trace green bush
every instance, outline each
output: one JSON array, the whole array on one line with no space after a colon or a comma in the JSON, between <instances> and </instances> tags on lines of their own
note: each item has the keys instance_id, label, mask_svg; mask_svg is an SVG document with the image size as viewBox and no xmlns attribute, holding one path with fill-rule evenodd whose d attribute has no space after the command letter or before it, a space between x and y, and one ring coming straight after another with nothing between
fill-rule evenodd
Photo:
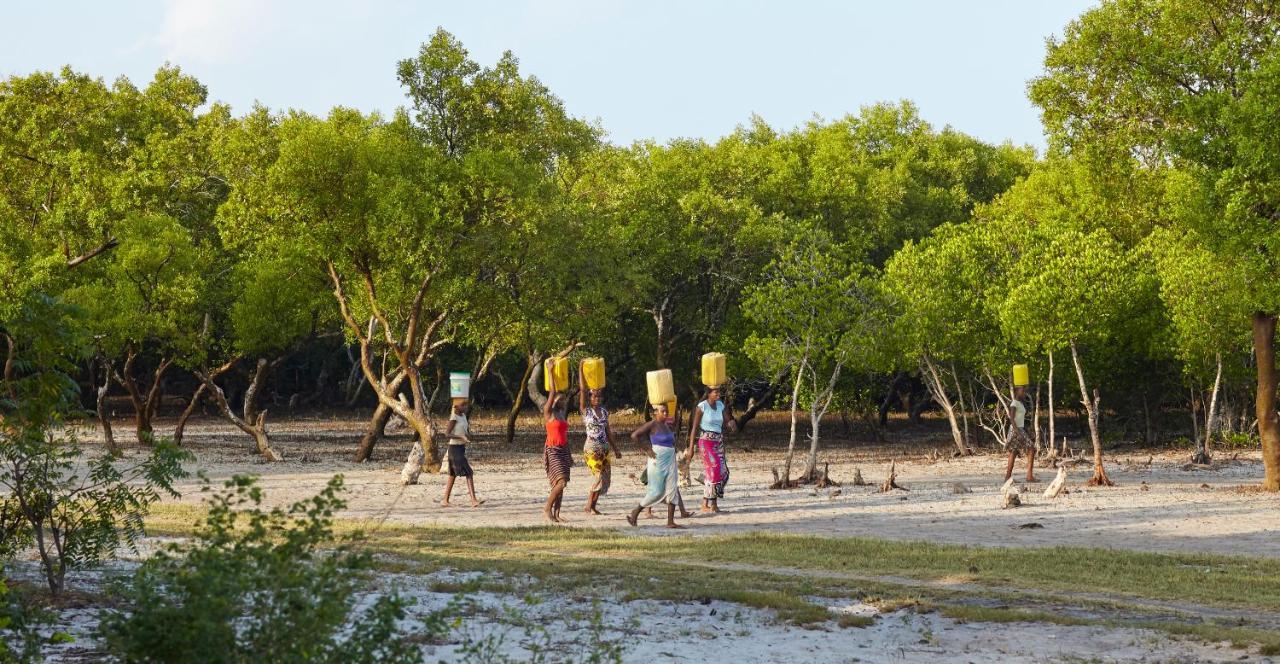
<instances>
[{"instance_id":1,"label":"green bush","mask_svg":"<svg viewBox=\"0 0 1280 664\"><path fill-rule=\"evenodd\" d=\"M0 579L0 664L14 664L41 661L40 648L42 641L38 630L40 626L49 622L50 617L48 613L29 603L17 593L11 591L3 579ZM65 633L59 632L53 635L54 641L69 638Z\"/></svg>"},{"instance_id":2,"label":"green bush","mask_svg":"<svg viewBox=\"0 0 1280 664\"><path fill-rule=\"evenodd\" d=\"M369 556L353 548L360 536L336 537L333 528L333 514L344 507L341 476L335 476L318 495L285 508L261 509L262 491L253 477L236 476L208 501L211 511L191 542L171 545L143 564L132 579L119 587L124 607L106 615L99 629L108 654L123 662L339 662L343 664L420 661L422 656L396 624L406 616L406 601L393 594L381 597L363 612L354 610L361 570L369 568Z\"/></svg>"}]
</instances>

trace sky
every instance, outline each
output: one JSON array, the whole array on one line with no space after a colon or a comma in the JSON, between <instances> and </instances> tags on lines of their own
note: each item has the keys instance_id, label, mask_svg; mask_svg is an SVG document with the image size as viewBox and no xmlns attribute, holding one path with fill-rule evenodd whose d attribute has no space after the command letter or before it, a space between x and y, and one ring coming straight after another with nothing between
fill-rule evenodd
<instances>
[{"instance_id":1,"label":"sky","mask_svg":"<svg viewBox=\"0 0 1280 664\"><path fill-rule=\"evenodd\" d=\"M766 2L754 0L367 0L170 0L60 1L0 0L0 77L70 67L109 80L124 75L141 86L167 61L205 83L212 97L244 113L256 100L273 109L298 108L321 115L336 105L389 112L406 103L394 73L397 60L411 57L439 26L455 34L480 64L491 65L506 49L518 56L523 73L535 75L560 97L571 114L599 122L613 143L691 137L715 140L757 115L776 128L790 129L816 117L836 119L877 101L912 100L935 127L948 125L987 141L1044 146L1038 112L1026 97L1026 83L1041 71L1046 40L1095 2L1082 0L799 0Z\"/></svg>"}]
</instances>

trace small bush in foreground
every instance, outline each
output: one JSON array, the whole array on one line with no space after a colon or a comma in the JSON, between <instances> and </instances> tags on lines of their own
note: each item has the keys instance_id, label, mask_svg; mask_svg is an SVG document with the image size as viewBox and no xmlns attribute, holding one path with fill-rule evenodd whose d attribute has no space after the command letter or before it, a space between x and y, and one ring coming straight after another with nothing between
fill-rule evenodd
<instances>
[{"instance_id":1,"label":"small bush in foreground","mask_svg":"<svg viewBox=\"0 0 1280 664\"><path fill-rule=\"evenodd\" d=\"M420 654L397 624L406 617L406 602L395 595L381 596L366 609L356 610L358 574L369 566L369 556L352 548L358 537L335 538L332 515L346 505L340 497L342 478L336 475L316 497L267 511L261 508L262 491L253 477L237 476L226 482L226 488L209 500L209 514L191 542L171 545L141 566L132 580L120 587L125 609L108 614L99 628L108 653L119 660L133 662L340 662L344 664L421 661ZM320 548L336 542L334 550Z\"/></svg>"}]
</instances>

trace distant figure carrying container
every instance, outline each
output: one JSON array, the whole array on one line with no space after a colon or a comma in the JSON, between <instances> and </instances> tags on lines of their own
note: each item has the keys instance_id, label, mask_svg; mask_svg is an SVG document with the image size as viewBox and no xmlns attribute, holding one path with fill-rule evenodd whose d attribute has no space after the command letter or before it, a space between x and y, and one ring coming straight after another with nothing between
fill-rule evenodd
<instances>
[{"instance_id":1,"label":"distant figure carrying container","mask_svg":"<svg viewBox=\"0 0 1280 664\"><path fill-rule=\"evenodd\" d=\"M559 380L567 377L567 361L563 358L552 358L546 365L548 394L543 411L547 433L544 449L544 465L550 485L550 490L544 509L544 518L553 523L561 523L560 511L564 492L570 479L573 462L567 443L567 402L566 393L558 391L568 387Z\"/></svg>"},{"instance_id":2,"label":"distant figure carrying container","mask_svg":"<svg viewBox=\"0 0 1280 664\"><path fill-rule=\"evenodd\" d=\"M687 461L691 461L696 451L701 453L703 469L703 501L701 512L719 513L718 500L722 498L730 475L725 452L724 436L726 428L731 431L736 427L726 403L721 399L721 385L726 381L725 356L719 353L706 353L702 359L702 380L707 389L704 400L697 404L690 433Z\"/></svg>"},{"instance_id":3,"label":"distant figure carrying container","mask_svg":"<svg viewBox=\"0 0 1280 664\"><path fill-rule=\"evenodd\" d=\"M452 412L445 434L448 441L448 449L445 461L447 477L443 498L441 502L441 507L451 507L450 498L457 477L465 477L472 507L479 507L484 501L478 500L475 492L473 472L466 455L466 444L470 442L468 417L469 399L454 396ZM469 385L469 375L467 381Z\"/></svg>"},{"instance_id":4,"label":"distant figure carrying container","mask_svg":"<svg viewBox=\"0 0 1280 664\"><path fill-rule=\"evenodd\" d=\"M586 434L584 449L585 461L595 480L589 491L585 512L592 515L600 515L597 504L600 497L607 494L611 483L611 451L614 459L621 459L621 453L615 442L609 422L609 411L603 404L604 368L603 361L598 358L590 358L583 361L579 375L579 406Z\"/></svg>"},{"instance_id":5,"label":"distant figure carrying container","mask_svg":"<svg viewBox=\"0 0 1280 664\"><path fill-rule=\"evenodd\" d=\"M1013 367L1014 389L1008 412L1009 430L1008 443L1008 459L1004 479L1011 479L1017 456L1020 451L1025 451L1027 460L1026 482L1038 482L1034 475L1035 445L1027 430L1028 425L1026 397L1029 380L1028 365L1020 364Z\"/></svg>"},{"instance_id":6,"label":"distant figure carrying container","mask_svg":"<svg viewBox=\"0 0 1280 664\"><path fill-rule=\"evenodd\" d=\"M662 502L667 505L667 528L679 529L684 527L675 523L675 512L681 501L679 487L677 453L675 447L675 433L670 427L666 403L660 402L652 405L653 411L652 419L631 433L631 438L637 442L647 435L650 443L644 447L649 460L646 470L648 491L645 496L627 515L628 524L637 526L640 512ZM688 515L682 511L682 517Z\"/></svg>"}]
</instances>

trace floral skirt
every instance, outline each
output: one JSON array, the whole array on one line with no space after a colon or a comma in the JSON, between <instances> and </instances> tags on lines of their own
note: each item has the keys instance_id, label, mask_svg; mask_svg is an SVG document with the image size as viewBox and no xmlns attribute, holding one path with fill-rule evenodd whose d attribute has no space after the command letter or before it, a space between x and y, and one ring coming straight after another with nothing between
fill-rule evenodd
<instances>
[{"instance_id":1,"label":"floral skirt","mask_svg":"<svg viewBox=\"0 0 1280 664\"><path fill-rule=\"evenodd\" d=\"M584 458L587 466L595 479L590 491L599 495L607 495L611 482L611 462L609 448L606 446L594 444L589 440L584 450Z\"/></svg>"},{"instance_id":2,"label":"floral skirt","mask_svg":"<svg viewBox=\"0 0 1280 664\"><path fill-rule=\"evenodd\" d=\"M704 499L711 500L722 498L730 475L725 454L723 436L719 433L702 430L698 442L701 453L703 468Z\"/></svg>"}]
</instances>

